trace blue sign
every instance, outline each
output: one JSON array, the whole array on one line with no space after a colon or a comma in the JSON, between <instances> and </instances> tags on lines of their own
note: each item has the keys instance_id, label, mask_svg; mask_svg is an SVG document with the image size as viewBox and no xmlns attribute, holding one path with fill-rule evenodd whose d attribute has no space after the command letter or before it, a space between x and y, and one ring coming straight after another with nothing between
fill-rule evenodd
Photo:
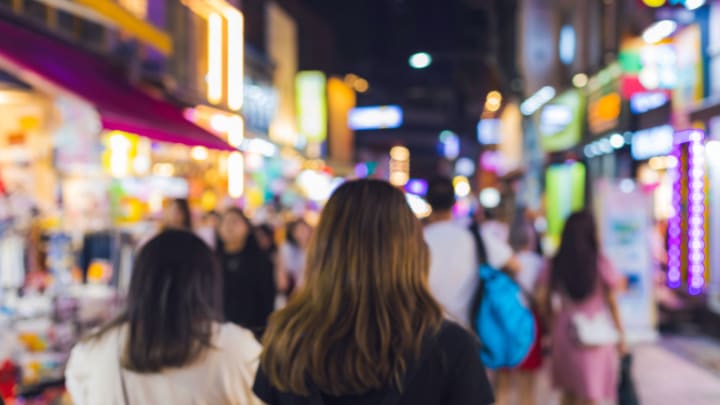
<instances>
[{"instance_id":1,"label":"blue sign","mask_svg":"<svg viewBox=\"0 0 720 405\"><path fill-rule=\"evenodd\" d=\"M351 130L371 130L399 128L403 123L403 111L401 107L396 105L390 105L386 106L374 106L353 108L348 115L348 124Z\"/></svg>"}]
</instances>

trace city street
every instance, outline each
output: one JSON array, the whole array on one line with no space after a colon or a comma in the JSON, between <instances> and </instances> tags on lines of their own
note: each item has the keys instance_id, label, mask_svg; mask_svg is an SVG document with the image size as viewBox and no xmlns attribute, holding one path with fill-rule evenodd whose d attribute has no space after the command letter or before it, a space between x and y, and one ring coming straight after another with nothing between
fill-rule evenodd
<instances>
[{"instance_id":1,"label":"city street","mask_svg":"<svg viewBox=\"0 0 720 405\"><path fill-rule=\"evenodd\" d=\"M681 348L695 347L704 359L720 359L720 343L706 339L669 337L655 344L648 344L634 348L634 377L641 405L716 405L720 403L720 369L711 369L699 365L700 359L696 360L688 355L681 354ZM547 366L538 385L537 404L546 405L560 404L559 396L551 390Z\"/></svg>"}]
</instances>

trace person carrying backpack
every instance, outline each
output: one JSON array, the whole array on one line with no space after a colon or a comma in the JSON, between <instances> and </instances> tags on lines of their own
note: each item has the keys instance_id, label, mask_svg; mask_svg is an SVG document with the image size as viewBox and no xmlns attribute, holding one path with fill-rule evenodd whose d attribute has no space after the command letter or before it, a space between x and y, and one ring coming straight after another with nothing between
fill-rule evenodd
<instances>
[{"instance_id":1,"label":"person carrying backpack","mask_svg":"<svg viewBox=\"0 0 720 405\"><path fill-rule=\"evenodd\" d=\"M480 281L471 305L470 322L481 341L481 358L488 368L496 371L495 385L497 404L508 404L514 378L518 377L520 385L519 393L521 404L532 404L534 400L534 377L542 362L540 323L533 308L532 288L520 284L517 279L524 280L527 272L526 260L521 260L522 255L514 255L509 244L494 231L495 227L485 227L486 212L480 211L475 214L470 230L474 238L478 257L478 277Z\"/></svg>"}]
</instances>

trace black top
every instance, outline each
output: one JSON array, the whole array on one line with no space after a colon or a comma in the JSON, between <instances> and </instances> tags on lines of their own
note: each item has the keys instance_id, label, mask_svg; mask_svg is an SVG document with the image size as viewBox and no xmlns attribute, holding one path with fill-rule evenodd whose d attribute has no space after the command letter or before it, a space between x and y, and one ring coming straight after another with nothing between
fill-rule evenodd
<instances>
[{"instance_id":1,"label":"black top","mask_svg":"<svg viewBox=\"0 0 720 405\"><path fill-rule=\"evenodd\" d=\"M274 309L274 304L276 291L273 266L269 258L258 248L256 244L249 241L243 251L236 253L219 253L219 259L223 270L224 282L224 314L226 320L252 330L259 334L267 324L267 319Z\"/></svg>"},{"instance_id":2,"label":"black top","mask_svg":"<svg viewBox=\"0 0 720 405\"><path fill-rule=\"evenodd\" d=\"M478 339L456 324L445 321L438 335L428 341L425 346L422 357L418 365L412 366L406 377L402 394L390 385L386 389L359 396L333 397L325 394L315 394L309 398L287 393L280 392L271 385L262 370L258 370L253 390L257 396L269 405L427 405L488 405L494 403L494 396L484 368L479 357Z\"/></svg>"}]
</instances>

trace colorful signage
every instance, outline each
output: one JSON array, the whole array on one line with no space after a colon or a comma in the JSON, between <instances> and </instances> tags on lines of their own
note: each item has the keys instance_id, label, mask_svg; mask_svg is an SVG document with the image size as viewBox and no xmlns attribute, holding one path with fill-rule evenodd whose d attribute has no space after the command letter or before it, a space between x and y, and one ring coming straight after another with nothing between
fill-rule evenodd
<instances>
[{"instance_id":1,"label":"colorful signage","mask_svg":"<svg viewBox=\"0 0 720 405\"><path fill-rule=\"evenodd\" d=\"M549 247L553 250L558 247L566 219L574 212L584 209L585 203L585 190L586 168L582 163L576 162L569 162L564 164L550 166L546 173L546 200L548 228L547 233Z\"/></svg>"},{"instance_id":2,"label":"colorful signage","mask_svg":"<svg viewBox=\"0 0 720 405\"><path fill-rule=\"evenodd\" d=\"M674 142L674 128L668 125L658 127L637 131L633 136L631 144L633 158L637 160L645 160L657 156L664 156L672 153Z\"/></svg>"},{"instance_id":3,"label":"colorful signage","mask_svg":"<svg viewBox=\"0 0 720 405\"><path fill-rule=\"evenodd\" d=\"M677 129L687 129L691 127L690 119L688 110L690 106L701 101L703 97L703 73L701 39L701 31L699 25L691 25L680 31L675 37L675 42L677 53L677 72L678 78L677 85L674 90L672 99L673 111L673 123Z\"/></svg>"},{"instance_id":4,"label":"colorful signage","mask_svg":"<svg viewBox=\"0 0 720 405\"><path fill-rule=\"evenodd\" d=\"M538 118L538 124L540 135L540 142L542 149L549 152L566 150L571 148L578 144L582 134L583 114L585 107L585 99L579 91L572 90L562 94L554 100L543 107Z\"/></svg>"},{"instance_id":5,"label":"colorful signage","mask_svg":"<svg viewBox=\"0 0 720 405\"><path fill-rule=\"evenodd\" d=\"M655 109L662 107L670 101L670 97L666 92L660 91L655 92L647 92L637 93L632 96L630 100L630 108L632 113L637 114L642 114Z\"/></svg>"},{"instance_id":6,"label":"colorful signage","mask_svg":"<svg viewBox=\"0 0 720 405\"><path fill-rule=\"evenodd\" d=\"M348 124L351 129L356 130L366 130L391 129L400 127L403 123L403 111L401 107L396 105L388 105L386 106L379 106L359 107L351 109L348 114Z\"/></svg>"},{"instance_id":7,"label":"colorful signage","mask_svg":"<svg viewBox=\"0 0 720 405\"><path fill-rule=\"evenodd\" d=\"M300 134L304 136L307 141L315 143L323 142L327 137L327 124L328 120L327 115L326 80L325 74L319 71L305 71L298 73L296 80L296 100Z\"/></svg>"},{"instance_id":8,"label":"colorful signage","mask_svg":"<svg viewBox=\"0 0 720 405\"><path fill-rule=\"evenodd\" d=\"M597 212L599 232L602 245L608 257L614 265L628 280L627 289L619 297L619 305L628 340L634 342L653 340L658 336L655 330L655 303L653 294L654 276L650 244L651 220L650 199L641 189L632 187L632 180L626 179L616 183L604 181L599 182L594 193L597 197L595 205Z\"/></svg>"}]
</instances>

